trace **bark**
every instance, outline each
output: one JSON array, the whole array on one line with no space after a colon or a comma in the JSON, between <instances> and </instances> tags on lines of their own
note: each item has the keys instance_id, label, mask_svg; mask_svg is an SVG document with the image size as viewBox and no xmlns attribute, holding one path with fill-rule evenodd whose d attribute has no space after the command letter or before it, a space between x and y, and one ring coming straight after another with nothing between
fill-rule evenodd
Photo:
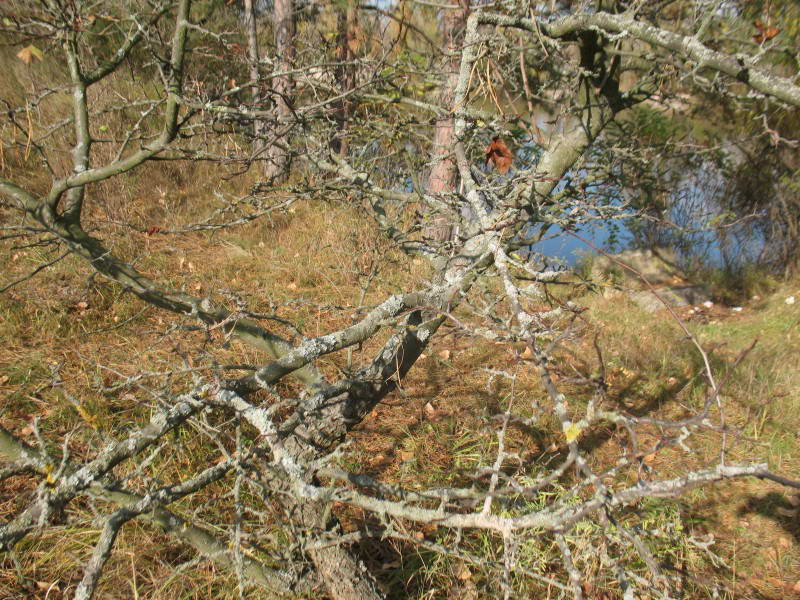
<instances>
[{"instance_id":1,"label":"bark","mask_svg":"<svg viewBox=\"0 0 800 600\"><path fill-rule=\"evenodd\" d=\"M253 0L245 0L244 4L245 16L245 28L247 36L248 48L249 76L252 83L251 92L251 101L254 109L258 109L262 100L261 93L259 66L260 59L259 54L259 48L257 36L257 27L255 10ZM264 152L264 143L263 139L264 123L259 119L254 120L254 135L255 141L253 147L253 153L254 157L258 157Z\"/></svg>"},{"instance_id":2,"label":"bark","mask_svg":"<svg viewBox=\"0 0 800 600\"><path fill-rule=\"evenodd\" d=\"M334 73L340 94L344 94L353 90L355 86L355 66L351 64L355 57L354 45L356 41L356 6L352 0L347 3L347 8L339 8L337 12L337 40L336 59L338 63ZM343 98L335 104L334 115L336 123L336 132L331 141L331 151L342 158L346 158L349 151L347 132L352 111L353 103L349 98Z\"/></svg>"},{"instance_id":3,"label":"bark","mask_svg":"<svg viewBox=\"0 0 800 600\"><path fill-rule=\"evenodd\" d=\"M274 182L279 182L285 180L291 163L288 134L292 128L290 123L293 116L292 105L293 101L294 83L292 75L278 75L272 79L275 98L277 124L275 134L276 140L271 147L267 172L268 179ZM277 56L275 62L278 72L286 72L292 68L296 52L294 41L296 30L293 0L275 0L273 12L274 28L274 36Z\"/></svg>"},{"instance_id":4,"label":"bark","mask_svg":"<svg viewBox=\"0 0 800 600\"><path fill-rule=\"evenodd\" d=\"M454 96L459 77L460 58L459 51L463 37L463 32L469 12L469 0L460 0L458 9L446 9L442 21L443 46L445 53L440 65L441 70L445 73L445 80L438 98L438 105L450 108L453 104ZM455 130L453 117L448 114L439 117L436 122L432 149L434 163L428 178L427 191L433 195L444 195L454 193L457 175L456 164L452 154L455 142ZM452 219L445 215L439 215L430 220L424 228L425 236L439 242L449 241L453 234Z\"/></svg>"}]
</instances>

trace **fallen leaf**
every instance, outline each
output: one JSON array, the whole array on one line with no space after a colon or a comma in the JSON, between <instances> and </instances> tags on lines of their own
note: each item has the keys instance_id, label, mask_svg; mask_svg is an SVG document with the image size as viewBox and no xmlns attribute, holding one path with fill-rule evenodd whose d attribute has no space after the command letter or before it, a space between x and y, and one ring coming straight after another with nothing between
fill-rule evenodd
<instances>
[{"instance_id":1,"label":"fallen leaf","mask_svg":"<svg viewBox=\"0 0 800 600\"><path fill-rule=\"evenodd\" d=\"M428 417L433 417L436 413L435 409L430 402L429 402L425 404L424 409L425 412Z\"/></svg>"},{"instance_id":2,"label":"fallen leaf","mask_svg":"<svg viewBox=\"0 0 800 600\"><path fill-rule=\"evenodd\" d=\"M462 564L457 567L455 575L460 581L465 581L470 579L472 574L469 568L466 565Z\"/></svg>"},{"instance_id":3,"label":"fallen leaf","mask_svg":"<svg viewBox=\"0 0 800 600\"><path fill-rule=\"evenodd\" d=\"M443 350L438 353L438 356L443 360L449 360L452 353L448 350Z\"/></svg>"},{"instance_id":4,"label":"fallen leaf","mask_svg":"<svg viewBox=\"0 0 800 600\"><path fill-rule=\"evenodd\" d=\"M529 360L533 358L533 353L529 345L525 349L520 356L521 359L525 360Z\"/></svg>"},{"instance_id":5,"label":"fallen leaf","mask_svg":"<svg viewBox=\"0 0 800 600\"><path fill-rule=\"evenodd\" d=\"M43 60L43 55L42 51L33 45L29 45L18 52L16 56L26 64L30 64L35 59L41 61Z\"/></svg>"},{"instance_id":6,"label":"fallen leaf","mask_svg":"<svg viewBox=\"0 0 800 600\"><path fill-rule=\"evenodd\" d=\"M413 452L406 450L402 450L397 453L397 455L403 462L411 460L414 456Z\"/></svg>"},{"instance_id":7,"label":"fallen leaf","mask_svg":"<svg viewBox=\"0 0 800 600\"><path fill-rule=\"evenodd\" d=\"M794 585L792 589L794 592L799 593L800 593L800 580L798 580Z\"/></svg>"},{"instance_id":8,"label":"fallen leaf","mask_svg":"<svg viewBox=\"0 0 800 600\"><path fill-rule=\"evenodd\" d=\"M497 170L502 174L506 173L512 165L513 157L511 152L506 144L500 137L496 136L485 150L486 164L492 163Z\"/></svg>"},{"instance_id":9,"label":"fallen leaf","mask_svg":"<svg viewBox=\"0 0 800 600\"><path fill-rule=\"evenodd\" d=\"M9 380L9 376L5 375L1 376L0 377L0 385L2 385L8 382Z\"/></svg>"}]
</instances>

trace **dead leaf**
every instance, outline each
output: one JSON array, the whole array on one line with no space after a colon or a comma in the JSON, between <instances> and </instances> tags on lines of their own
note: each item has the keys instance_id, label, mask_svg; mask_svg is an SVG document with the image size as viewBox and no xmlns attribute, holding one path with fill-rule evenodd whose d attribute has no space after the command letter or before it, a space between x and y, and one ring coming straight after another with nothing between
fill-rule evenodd
<instances>
[{"instance_id":1,"label":"dead leaf","mask_svg":"<svg viewBox=\"0 0 800 600\"><path fill-rule=\"evenodd\" d=\"M75 306L77 309L82 311L87 309L89 304L85 301L81 301L75 304Z\"/></svg>"},{"instance_id":2,"label":"dead leaf","mask_svg":"<svg viewBox=\"0 0 800 600\"><path fill-rule=\"evenodd\" d=\"M0 385L3 385L9 381L9 376L5 375L1 376L0 377Z\"/></svg>"},{"instance_id":3,"label":"dead leaf","mask_svg":"<svg viewBox=\"0 0 800 600\"><path fill-rule=\"evenodd\" d=\"M457 567L455 575L460 581L465 581L471 578L472 574L469 568L466 565L462 564Z\"/></svg>"},{"instance_id":4,"label":"dead leaf","mask_svg":"<svg viewBox=\"0 0 800 600\"><path fill-rule=\"evenodd\" d=\"M508 147L500 137L496 136L485 150L486 162L487 166L491 162L494 166L501 174L505 174L512 166L513 158L512 154Z\"/></svg>"},{"instance_id":5,"label":"dead leaf","mask_svg":"<svg viewBox=\"0 0 800 600\"><path fill-rule=\"evenodd\" d=\"M406 450L400 450L397 454L401 461L405 462L411 460L414 456L413 452Z\"/></svg>"},{"instance_id":6,"label":"dead leaf","mask_svg":"<svg viewBox=\"0 0 800 600\"><path fill-rule=\"evenodd\" d=\"M765 24L759 19L756 19L753 24L758 31L758 33L753 36L754 41L759 44L762 44L778 35L781 30L774 26L770 26L769 23Z\"/></svg>"},{"instance_id":7,"label":"dead leaf","mask_svg":"<svg viewBox=\"0 0 800 600\"><path fill-rule=\"evenodd\" d=\"M424 409L425 412L428 417L434 417L436 413L435 409L430 402L429 402L425 404Z\"/></svg>"},{"instance_id":8,"label":"dead leaf","mask_svg":"<svg viewBox=\"0 0 800 600\"><path fill-rule=\"evenodd\" d=\"M800 593L800 580L798 580L794 585L792 589L794 592L799 593Z\"/></svg>"},{"instance_id":9,"label":"dead leaf","mask_svg":"<svg viewBox=\"0 0 800 600\"><path fill-rule=\"evenodd\" d=\"M443 350L438 353L438 356L443 360L449 360L452 353L448 350Z\"/></svg>"},{"instance_id":10,"label":"dead leaf","mask_svg":"<svg viewBox=\"0 0 800 600\"><path fill-rule=\"evenodd\" d=\"M533 353L530 347L531 346L526 346L525 349L520 356L521 359L525 360L529 360L533 358Z\"/></svg>"},{"instance_id":11,"label":"dead leaf","mask_svg":"<svg viewBox=\"0 0 800 600\"><path fill-rule=\"evenodd\" d=\"M33 45L29 45L18 52L16 56L26 64L30 64L35 59L41 61L43 60L43 55L42 51Z\"/></svg>"}]
</instances>

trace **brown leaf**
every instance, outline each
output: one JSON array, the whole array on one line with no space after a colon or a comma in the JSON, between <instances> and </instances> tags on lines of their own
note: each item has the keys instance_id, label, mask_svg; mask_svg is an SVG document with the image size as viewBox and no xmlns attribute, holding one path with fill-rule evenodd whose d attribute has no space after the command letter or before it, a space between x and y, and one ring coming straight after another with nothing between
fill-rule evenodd
<instances>
[{"instance_id":1,"label":"brown leaf","mask_svg":"<svg viewBox=\"0 0 800 600\"><path fill-rule=\"evenodd\" d=\"M414 458L414 453L408 450L401 450L397 452L398 459L399 457L401 461L405 462L410 460Z\"/></svg>"},{"instance_id":2,"label":"brown leaf","mask_svg":"<svg viewBox=\"0 0 800 600\"><path fill-rule=\"evenodd\" d=\"M760 19L756 19L753 24L758 31L758 33L752 37L757 44L762 44L778 35L781 31L777 27L764 24Z\"/></svg>"},{"instance_id":3,"label":"brown leaf","mask_svg":"<svg viewBox=\"0 0 800 600\"><path fill-rule=\"evenodd\" d=\"M30 64L35 59L42 61L43 59L43 55L42 51L33 45L29 45L18 52L16 56L26 64Z\"/></svg>"},{"instance_id":4,"label":"brown leaf","mask_svg":"<svg viewBox=\"0 0 800 600\"><path fill-rule=\"evenodd\" d=\"M503 174L507 172L512 165L513 157L511 152L506 144L501 138L496 136L485 150L486 162L487 166L491 162L498 171Z\"/></svg>"}]
</instances>

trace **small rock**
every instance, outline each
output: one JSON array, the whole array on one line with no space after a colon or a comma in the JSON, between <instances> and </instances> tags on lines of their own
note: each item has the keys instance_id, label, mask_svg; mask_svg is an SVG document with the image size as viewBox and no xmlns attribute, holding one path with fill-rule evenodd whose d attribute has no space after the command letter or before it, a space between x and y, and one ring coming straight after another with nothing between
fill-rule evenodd
<instances>
[{"instance_id":1,"label":"small rock","mask_svg":"<svg viewBox=\"0 0 800 600\"><path fill-rule=\"evenodd\" d=\"M794 305L796 301L796 300L794 296L790 296L785 299L785 304L790 305Z\"/></svg>"},{"instance_id":2,"label":"small rock","mask_svg":"<svg viewBox=\"0 0 800 600\"><path fill-rule=\"evenodd\" d=\"M704 303L703 301L703 306L708 309L712 308L714 304L713 302L709 301L705 301Z\"/></svg>"},{"instance_id":3,"label":"small rock","mask_svg":"<svg viewBox=\"0 0 800 600\"><path fill-rule=\"evenodd\" d=\"M428 417L434 417L436 413L435 409L430 402L429 402L425 404L424 409L425 412Z\"/></svg>"},{"instance_id":4,"label":"small rock","mask_svg":"<svg viewBox=\"0 0 800 600\"><path fill-rule=\"evenodd\" d=\"M742 312L743 308L739 306L735 307L731 307L733 308L731 310L734 312Z\"/></svg>"}]
</instances>

